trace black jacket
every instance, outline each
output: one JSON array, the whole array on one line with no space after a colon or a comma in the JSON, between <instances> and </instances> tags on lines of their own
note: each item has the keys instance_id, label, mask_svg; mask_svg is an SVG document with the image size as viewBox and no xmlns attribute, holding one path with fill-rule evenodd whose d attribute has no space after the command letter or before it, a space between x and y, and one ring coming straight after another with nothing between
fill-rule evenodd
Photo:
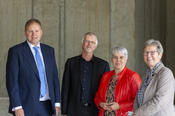
<instances>
[{"instance_id":1,"label":"black jacket","mask_svg":"<svg viewBox=\"0 0 175 116\"><path fill-rule=\"evenodd\" d=\"M68 59L65 65L65 69L64 71L62 85L61 104L61 108L62 114L67 114L67 116L85 116L83 112L83 105L81 101L81 91L82 93L81 84L81 62L82 56L80 55L72 58ZM89 109L89 114L91 114L91 116L97 116L98 114L98 110L96 106L95 105L94 100L95 94L99 86L100 80L104 72L106 72L110 70L109 68L109 64L105 61L101 59L94 56L93 56L92 60L93 66L92 72L91 89L91 101L92 99Z\"/></svg>"}]
</instances>

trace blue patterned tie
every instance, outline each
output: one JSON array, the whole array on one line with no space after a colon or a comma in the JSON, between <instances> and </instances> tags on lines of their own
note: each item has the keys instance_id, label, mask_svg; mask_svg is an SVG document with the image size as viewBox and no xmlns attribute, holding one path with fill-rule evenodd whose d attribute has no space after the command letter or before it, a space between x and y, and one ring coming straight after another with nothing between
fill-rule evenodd
<instances>
[{"instance_id":1,"label":"blue patterned tie","mask_svg":"<svg viewBox=\"0 0 175 116\"><path fill-rule=\"evenodd\" d=\"M46 87L45 72L44 67L42 62L41 57L38 50L40 48L36 46L34 47L33 47L35 51L35 56L38 68L39 75L40 79L40 97L44 97L46 94Z\"/></svg>"}]
</instances>

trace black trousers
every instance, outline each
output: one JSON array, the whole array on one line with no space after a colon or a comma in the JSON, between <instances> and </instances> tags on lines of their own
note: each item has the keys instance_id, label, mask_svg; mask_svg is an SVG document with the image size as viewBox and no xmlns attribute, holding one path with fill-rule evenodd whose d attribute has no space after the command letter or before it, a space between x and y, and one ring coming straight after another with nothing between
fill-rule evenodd
<instances>
[{"instance_id":1,"label":"black trousers","mask_svg":"<svg viewBox=\"0 0 175 116\"><path fill-rule=\"evenodd\" d=\"M98 112L95 110L97 109L95 105L93 104L83 105L82 103L80 113L82 116L98 116Z\"/></svg>"}]
</instances>

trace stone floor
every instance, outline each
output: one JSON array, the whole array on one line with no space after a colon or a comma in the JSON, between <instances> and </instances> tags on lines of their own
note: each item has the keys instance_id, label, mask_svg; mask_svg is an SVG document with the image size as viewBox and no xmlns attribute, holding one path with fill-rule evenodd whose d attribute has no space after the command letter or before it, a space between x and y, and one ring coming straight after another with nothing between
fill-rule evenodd
<instances>
[{"instance_id":1,"label":"stone floor","mask_svg":"<svg viewBox=\"0 0 175 116\"><path fill-rule=\"evenodd\" d=\"M8 98L4 98L0 97L0 116L13 116L8 113L9 99Z\"/></svg>"}]
</instances>

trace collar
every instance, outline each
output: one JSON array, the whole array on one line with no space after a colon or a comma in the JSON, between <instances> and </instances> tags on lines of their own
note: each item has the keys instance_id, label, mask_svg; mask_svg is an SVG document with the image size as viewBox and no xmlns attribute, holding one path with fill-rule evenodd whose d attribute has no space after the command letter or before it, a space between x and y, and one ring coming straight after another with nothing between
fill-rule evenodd
<instances>
[{"instance_id":1,"label":"collar","mask_svg":"<svg viewBox=\"0 0 175 116\"><path fill-rule=\"evenodd\" d=\"M86 61L82 56L81 54L80 57L81 55L80 59L83 61L88 62L94 62L95 60L95 56L93 55L91 60L90 61Z\"/></svg>"},{"instance_id":2,"label":"collar","mask_svg":"<svg viewBox=\"0 0 175 116\"><path fill-rule=\"evenodd\" d=\"M162 62L158 62L160 63L156 70L153 72L157 74L161 69L163 66L164 68L164 64Z\"/></svg>"},{"instance_id":3,"label":"collar","mask_svg":"<svg viewBox=\"0 0 175 116\"><path fill-rule=\"evenodd\" d=\"M36 45L31 44L27 39L27 42L30 48L36 47L34 46ZM40 41L37 46L36 44L37 47L41 48L40 47Z\"/></svg>"},{"instance_id":4,"label":"collar","mask_svg":"<svg viewBox=\"0 0 175 116\"><path fill-rule=\"evenodd\" d=\"M125 72L127 69L126 65L121 72L117 74L118 76L118 80L120 80L123 76L124 73L125 75ZM115 75L115 70L113 70L113 75Z\"/></svg>"},{"instance_id":5,"label":"collar","mask_svg":"<svg viewBox=\"0 0 175 116\"><path fill-rule=\"evenodd\" d=\"M152 75L153 74L155 73L162 63L160 62L158 62L151 71L148 67L147 72L147 73Z\"/></svg>"},{"instance_id":6,"label":"collar","mask_svg":"<svg viewBox=\"0 0 175 116\"><path fill-rule=\"evenodd\" d=\"M118 73L118 76L122 75L126 70L127 68L126 65L120 73Z\"/></svg>"}]
</instances>

